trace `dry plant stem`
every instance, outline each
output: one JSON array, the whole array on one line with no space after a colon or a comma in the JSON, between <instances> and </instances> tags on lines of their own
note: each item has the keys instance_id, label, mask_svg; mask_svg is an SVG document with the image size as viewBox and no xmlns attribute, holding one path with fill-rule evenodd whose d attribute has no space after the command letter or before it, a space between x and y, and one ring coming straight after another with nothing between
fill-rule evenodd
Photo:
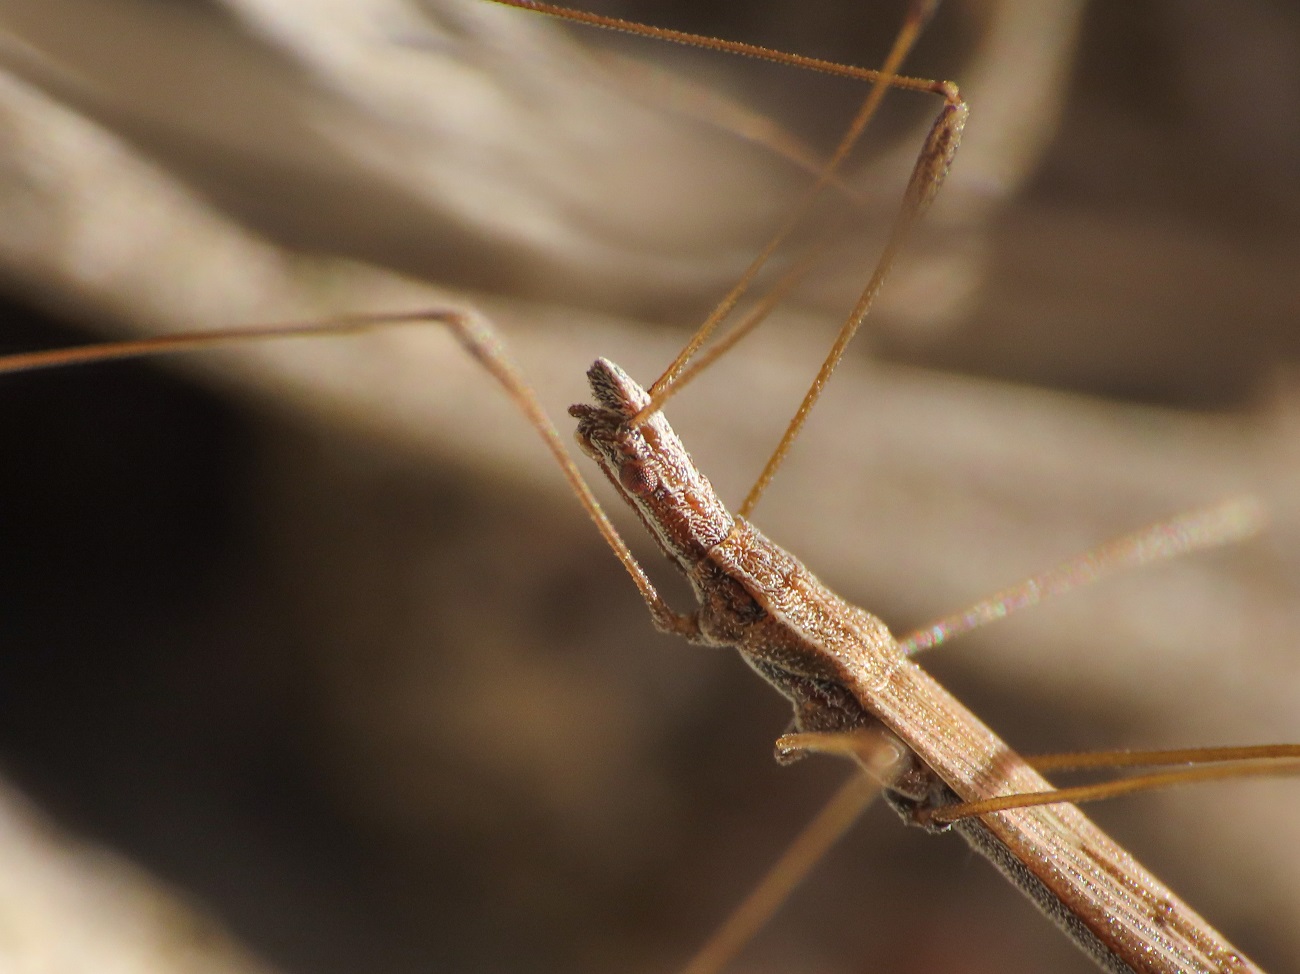
<instances>
[{"instance_id":1,"label":"dry plant stem","mask_svg":"<svg viewBox=\"0 0 1300 974\"><path fill-rule=\"evenodd\" d=\"M800 723L815 725L822 720L839 730L840 724L907 719L906 708L888 715L890 682L909 682L909 690L923 690L921 708L958 716L955 737L968 736L994 750L992 755L953 746L943 740L925 742L950 762L932 761L914 739L907 741L921 763L894 783L913 792L926 782L937 788L942 781L960 794L963 789L952 782L952 762L969 764L977 778L996 769L999 782L1019 785L1031 779L1021 771L1014 755L927 677L890 656L891 637L875 618L842 602L825 590L796 562L742 520L727 519L728 527L700 561L669 554L713 600L694 615L678 615L664 604L614 532L562 447L561 441L518 372L503 353L494 334L477 318L455 310L399 317L393 320L433 320L451 327L471 354L495 376L547 443L588 512L636 582L658 627L703 642L721 641L722 630L701 631L700 617L711 612L711 623L737 622L735 643L750 663L794 702ZM1024 872L1011 877L1037 898L1041 892L1024 886L1027 881L1048 884L1007 842L1005 832L1049 822L1079 826L1073 831L1095 844L1081 846L1082 854L1101 867L1100 885L1117 884L1138 924L1152 935L1146 939L1111 942L1089 924L1097 918L1057 896L1056 902L1088 930L1071 930L1082 944L1108 952L1093 954L1114 970L1199 970L1223 972L1254 969L1195 915L1152 879L1081 816L1071 817L1063 811L1057 818L1041 812L1022 816L988 813L979 821L958 823L963 834L1010 875L1019 867L998 855L1012 855ZM770 623L777 602L795 606L801 598L814 604L814 610L833 609L839 636L868 634L867 642L846 651L841 643L810 656L808 646L789 644L776 631L755 632ZM659 515L650 515L642 504L671 484L658 470L637 463L610 467L608 456L600 463L621 494L636 508L665 549L676 534ZM127 343L103 354L75 353L63 359L25 356L0 361L0 371L51 365L61 361L89 361L221 343L235 338L234 333L181 337L171 349L141 347L146 343ZM891 235L885 258L863 297L867 306L882 282L898 242L937 188L938 180L919 185L914 175L907 197L917 203L909 217L906 205ZM772 573L740 565L740 554L759 553L780 566L795 592L778 595L758 584ZM620 410L620 425L672 446L676 438L644 420L653 407L641 391L642 404L629 420L626 408ZM676 470L686 488L708 483L686 462ZM381 323L378 317L310 331L355 330ZM264 330L267 337L308 332L307 326L274 326ZM835 349L841 350L867 310L863 307L860 315L856 310ZM860 650L868 663L885 661L876 673L855 668ZM823 386L837 358L834 351L818 378ZM798 415L782 444L786 450L802 420ZM921 819L931 795L916 799L916 817ZM545 4L511 3L548 12L558 12ZM1071 918L1057 912L1054 918L1070 929ZM780 447L769 466L774 469L784 451ZM980 841L996 843L1004 852L980 845ZM1039 903L1051 914L1053 906L1040 898ZM1166 938L1177 936L1183 940L1170 946ZM1124 937L1130 932L1126 926L1113 936ZM620 21L601 24L622 30ZM946 131L951 135L961 127L949 124ZM1046 870L1054 860L1044 856ZM605 20L580 16L572 19ZM759 611L746 618L755 605Z\"/></svg>"},{"instance_id":2,"label":"dry plant stem","mask_svg":"<svg viewBox=\"0 0 1300 974\"><path fill-rule=\"evenodd\" d=\"M734 646L746 661L793 704L797 730L836 734L882 727L896 737L912 756L912 763L888 782L891 802L914 824L936 806L1050 791L1051 785L937 682L909 659L880 620L834 595L792 556L723 506L660 412L635 425L650 396L615 365L599 359L588 374L597 405L574 406L580 443L692 585L700 605L693 617L697 643ZM1205 921L1073 806L1056 804L989 812L953 825L974 848L986 856L1104 969L1145 974L1226 974L1259 970Z\"/></svg>"}]
</instances>

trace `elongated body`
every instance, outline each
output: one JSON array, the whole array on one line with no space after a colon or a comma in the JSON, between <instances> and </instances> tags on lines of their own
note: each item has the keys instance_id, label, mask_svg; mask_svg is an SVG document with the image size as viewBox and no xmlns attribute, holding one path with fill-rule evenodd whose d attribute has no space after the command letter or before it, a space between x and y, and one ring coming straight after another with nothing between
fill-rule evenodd
<instances>
[{"instance_id":1,"label":"elongated body","mask_svg":"<svg viewBox=\"0 0 1300 974\"><path fill-rule=\"evenodd\" d=\"M883 622L831 593L794 557L763 536L752 524L727 512L660 412L634 427L628 423L648 402L648 395L617 366L600 359L588 374L598 406L573 406L580 443L642 519L666 554L688 578L701 605L696 613L666 619L655 612L656 625L704 644L735 646L750 665L792 702L800 730L847 731L883 724L913 758L889 784L895 806L904 813L938 804L1049 790L1052 786L901 650ZM1072 805L1061 804L1016 809L962 821L954 827L1107 970L1145 974L1228 974L1260 970Z\"/></svg>"}]
</instances>

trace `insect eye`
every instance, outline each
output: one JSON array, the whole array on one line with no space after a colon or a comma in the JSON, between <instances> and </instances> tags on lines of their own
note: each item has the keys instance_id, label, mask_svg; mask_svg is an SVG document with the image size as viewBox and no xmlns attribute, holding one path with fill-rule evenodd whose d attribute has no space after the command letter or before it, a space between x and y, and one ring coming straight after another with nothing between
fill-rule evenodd
<instances>
[{"instance_id":1,"label":"insect eye","mask_svg":"<svg viewBox=\"0 0 1300 974\"><path fill-rule=\"evenodd\" d=\"M650 494L658 487L659 479L657 475L638 461L631 461L622 465L619 472L619 481L624 490L635 496L646 496Z\"/></svg>"}]
</instances>

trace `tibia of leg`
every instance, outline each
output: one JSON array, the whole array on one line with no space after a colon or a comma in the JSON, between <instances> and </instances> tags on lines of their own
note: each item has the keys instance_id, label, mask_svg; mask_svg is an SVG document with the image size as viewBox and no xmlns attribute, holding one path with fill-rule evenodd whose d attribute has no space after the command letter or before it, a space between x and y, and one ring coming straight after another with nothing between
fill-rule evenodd
<instances>
[{"instance_id":1,"label":"tibia of leg","mask_svg":"<svg viewBox=\"0 0 1300 974\"><path fill-rule=\"evenodd\" d=\"M1030 806L1066 802L1075 804L1115 797L1121 795L1207 781L1251 777L1279 777L1300 775L1300 758L1269 759L1232 761L1169 772L1154 773L1087 785L1041 792L1006 796L922 810L917 813L917 820L922 824L947 824L968 817Z\"/></svg>"}]
</instances>

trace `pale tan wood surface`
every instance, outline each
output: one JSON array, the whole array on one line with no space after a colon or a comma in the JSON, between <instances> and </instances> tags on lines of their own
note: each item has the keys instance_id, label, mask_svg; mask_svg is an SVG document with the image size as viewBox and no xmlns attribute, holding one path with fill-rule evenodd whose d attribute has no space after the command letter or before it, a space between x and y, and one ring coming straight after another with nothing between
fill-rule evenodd
<instances>
[{"instance_id":1,"label":"pale tan wood surface","mask_svg":"<svg viewBox=\"0 0 1300 974\"><path fill-rule=\"evenodd\" d=\"M778 769L768 759L784 708L731 659L679 648L652 635L635 596L513 414L446 339L405 335L353 346L293 346L189 365L235 406L235 418L179 427L186 453L163 435L189 412L167 399L122 421L164 439L118 450L133 480L67 462L45 475L67 492L70 469L107 484L72 503L91 512L50 537L72 579L58 590L19 549L25 607L7 644L59 664L14 671L8 768L49 803L214 903L261 951L291 968L424 970L424 966L663 969L684 956L832 786L833 765ZM915 69L960 79L975 112L953 184L900 271L873 342L893 364L849 362L756 520L840 590L904 630L1123 530L1234 490L1258 491L1275 518L1265 541L1071 597L926 663L1022 750L1297 739L1295 355L1296 133L1285 91L1296 70L1296 24L1282 5L1257 4L1228 15L1159 7L1088 15L1079 65L1052 48L1039 75L1072 80L1058 136L1050 103L1029 121L1004 107L1027 86L982 48L960 6L945 12ZM94 326L175 328L468 296L501 322L555 414L582 397L582 370L602 354L648 379L691 323L741 262L799 177L791 168L643 98L631 112L559 47L526 57L522 34L551 32L511 11L465 7L452 35L511 39L471 46L464 84L523 71L474 102L487 136L472 143L464 111L430 109L444 84L415 6L381 21L269 23L253 3L159 15L157 4L96 5L101 22L72 31L49 4L4 5L5 214L0 239L9 291ZM869 821L749 961L749 969L891 967L915 943L929 944L923 970L945 964L954 932L988 970L1089 970L1083 958L956 843L933 843L880 816ZM1300 887L1293 785L1251 783L1135 800L1096 817L1270 971L1294 969ZM809 369L832 326L821 309L859 273L869 246L849 240L816 295L672 408L674 421L726 498L741 497ZM131 498L163 477L142 459L159 451L159 471L182 470L180 541ZM911 148L901 134L861 175L881 211L898 191ZM132 537L91 532L118 496L117 519L144 534L132 572L94 553ZM34 392L13 412L15 445L53 427L54 407ZM606 110L599 123L547 122L539 67L559 63L561 120ZM792 117L839 98L841 118L854 91L814 86ZM68 408L107 416L106 391ZM613 198L644 166L653 187ZM69 432L58 457L105 433ZM16 495L46 501L56 492L39 480Z\"/></svg>"}]
</instances>

